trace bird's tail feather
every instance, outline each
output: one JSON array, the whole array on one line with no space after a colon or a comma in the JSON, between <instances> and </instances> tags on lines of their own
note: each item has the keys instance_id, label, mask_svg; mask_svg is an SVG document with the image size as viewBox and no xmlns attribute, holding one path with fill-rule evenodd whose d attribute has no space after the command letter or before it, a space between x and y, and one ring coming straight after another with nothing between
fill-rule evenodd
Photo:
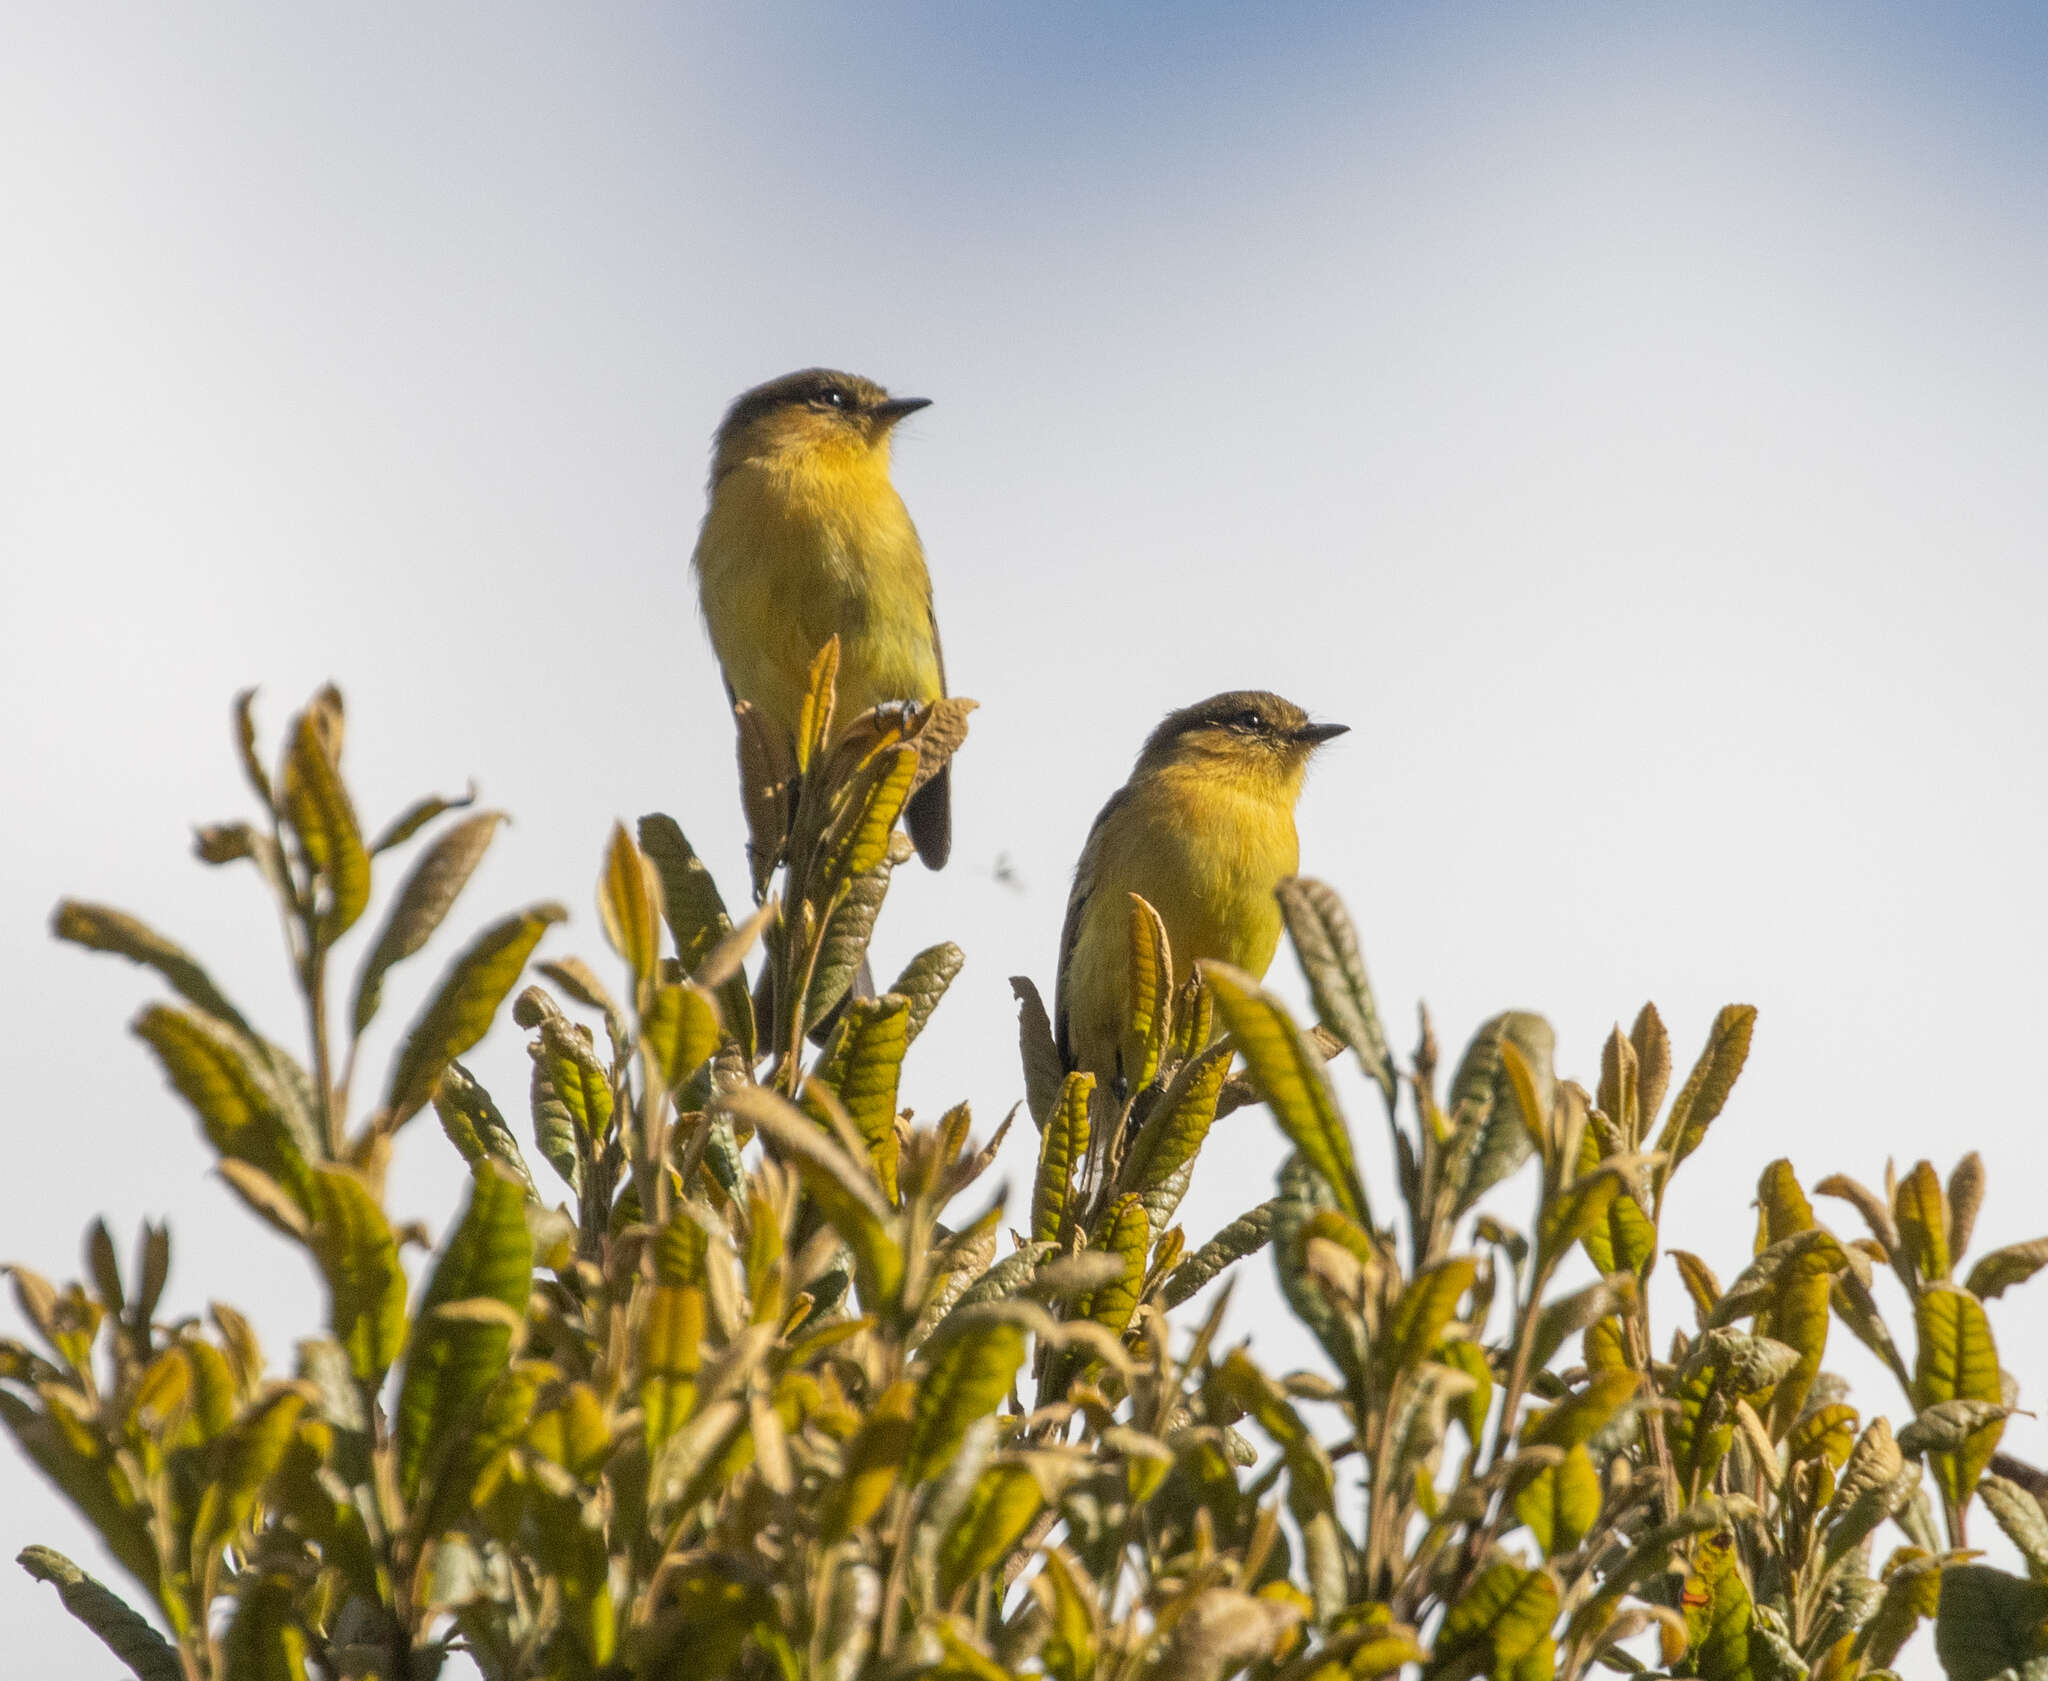
<instances>
[{"instance_id":1,"label":"bird's tail feather","mask_svg":"<svg viewBox=\"0 0 2048 1681\"><path fill-rule=\"evenodd\" d=\"M911 796L904 809L905 829L926 866L934 870L943 868L951 851L950 763L943 766Z\"/></svg>"}]
</instances>

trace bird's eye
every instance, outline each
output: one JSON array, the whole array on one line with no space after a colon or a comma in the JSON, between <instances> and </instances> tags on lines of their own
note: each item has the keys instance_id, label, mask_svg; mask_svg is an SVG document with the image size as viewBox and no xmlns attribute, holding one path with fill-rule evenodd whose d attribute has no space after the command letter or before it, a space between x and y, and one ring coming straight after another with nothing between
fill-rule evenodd
<instances>
[{"instance_id":1,"label":"bird's eye","mask_svg":"<svg viewBox=\"0 0 2048 1681\"><path fill-rule=\"evenodd\" d=\"M818 394L814 401L823 406L844 411L849 404L844 392L834 388L828 388Z\"/></svg>"},{"instance_id":2,"label":"bird's eye","mask_svg":"<svg viewBox=\"0 0 2048 1681\"><path fill-rule=\"evenodd\" d=\"M1247 731L1257 731L1263 727L1264 720L1258 712L1251 710L1245 710L1232 716L1229 722L1231 728Z\"/></svg>"}]
</instances>

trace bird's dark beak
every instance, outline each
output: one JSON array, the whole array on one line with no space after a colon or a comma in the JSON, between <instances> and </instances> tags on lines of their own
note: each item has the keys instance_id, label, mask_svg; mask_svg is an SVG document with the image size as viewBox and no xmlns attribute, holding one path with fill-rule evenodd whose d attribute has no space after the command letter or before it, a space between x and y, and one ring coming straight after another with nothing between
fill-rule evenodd
<instances>
[{"instance_id":1,"label":"bird's dark beak","mask_svg":"<svg viewBox=\"0 0 2048 1681\"><path fill-rule=\"evenodd\" d=\"M1337 723L1307 724L1294 732L1294 740L1313 745L1320 745L1348 732L1350 726Z\"/></svg>"},{"instance_id":2,"label":"bird's dark beak","mask_svg":"<svg viewBox=\"0 0 2048 1681\"><path fill-rule=\"evenodd\" d=\"M876 405L870 412L887 425L892 425L909 415L931 405L931 399L911 397L888 399Z\"/></svg>"}]
</instances>

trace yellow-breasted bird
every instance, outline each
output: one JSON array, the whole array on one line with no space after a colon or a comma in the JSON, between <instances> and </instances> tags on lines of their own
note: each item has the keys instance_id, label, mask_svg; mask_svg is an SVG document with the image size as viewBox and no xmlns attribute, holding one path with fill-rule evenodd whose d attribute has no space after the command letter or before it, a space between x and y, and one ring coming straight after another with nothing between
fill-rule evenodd
<instances>
[{"instance_id":1,"label":"yellow-breasted bird","mask_svg":"<svg viewBox=\"0 0 2048 1681\"><path fill-rule=\"evenodd\" d=\"M716 434L708 506L693 559L704 617L732 699L750 703L771 726L794 738L810 665L831 635L840 637L836 717L846 721L878 703L937 700L947 689L923 546L890 474L890 440L895 425L929 400L893 397L872 380L814 368L784 376L745 393L729 409ZM942 868L950 848L949 767L921 786L905 808L905 828L927 866Z\"/></svg>"},{"instance_id":2,"label":"yellow-breasted bird","mask_svg":"<svg viewBox=\"0 0 2048 1681\"><path fill-rule=\"evenodd\" d=\"M1062 934L1055 1007L1055 1037L1064 1066L1094 1073L1100 1090L1123 1096L1122 1053L1130 956L1130 892L1138 893L1156 909L1167 934L1175 985L1187 980L1197 959L1218 959L1261 977L1273 959L1283 927L1275 887L1299 866L1294 809L1312 752L1349 726L1313 723L1298 706L1270 692L1233 690L1170 714L1150 735L1126 784L1106 803L1089 833L1077 867Z\"/></svg>"}]
</instances>

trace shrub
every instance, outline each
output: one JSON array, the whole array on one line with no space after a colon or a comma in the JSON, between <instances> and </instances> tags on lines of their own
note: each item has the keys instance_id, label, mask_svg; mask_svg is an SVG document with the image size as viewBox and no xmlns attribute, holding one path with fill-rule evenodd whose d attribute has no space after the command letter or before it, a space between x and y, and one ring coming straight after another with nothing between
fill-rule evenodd
<instances>
[{"instance_id":1,"label":"shrub","mask_svg":"<svg viewBox=\"0 0 2048 1681\"><path fill-rule=\"evenodd\" d=\"M171 1237L150 1224L125 1275L103 1223L87 1234L88 1279L60 1286L15 1267L15 1297L43 1348L0 1342L0 1411L20 1448L91 1522L151 1616L47 1548L20 1557L139 1677L431 1677L458 1650L489 1678L622 1676L1312 1681L1418 1672L1432 1681L1540 1681L1607 1668L1726 1680L1879 1675L1925 1618L1951 1678L2041 1673L2048 1658L2048 1526L2037 1477L1995 1453L2014 1396L1981 1305L2048 1263L2048 1239L1964 1261L1985 1176L1972 1155L1943 1184L1927 1162L1878 1193L1838 1176L1811 1188L1855 1207L1868 1236L1830 1233L1785 1161L1764 1168L1753 1261L1724 1286L1696 1255L1673 1253L1694 1323L1654 1326L1647 1289L1671 1182L1720 1114L1746 1058L1755 1012L1725 1008L1684 1078L1654 1007L1607 1041L1593 1091L1554 1075L1548 1024L1512 1011L1482 1025L1445 1081L1429 1026L1407 1069L1390 1056L1349 920L1329 888L1298 878L1280 896L1319 1022L1305 1030L1251 977L1212 965L1176 991L1156 916L1135 899L1129 1038L1146 1078L1121 1108L1060 1067L1037 991L1019 979L1023 1091L1039 1145L1026 1234L979 1187L1012 1122L979 1143L965 1104L924 1125L898 1112L899 1070L963 962L952 944L925 950L877 997L855 982L896 864L902 803L964 740L967 702L865 714L833 737L831 650L816 670L806 738L788 747L738 713L753 902L738 922L673 820L613 832L598 886L615 987L573 956L527 965L562 909L538 904L494 922L451 962L370 1101L359 1102L355 1048L391 968L427 946L489 844L500 816L428 798L367 841L341 773L343 703L325 690L292 722L275 775L260 760L246 695L235 716L257 818L200 830L202 860L248 867L279 904L310 1034L300 1056L264 1038L184 950L120 911L66 902L58 936L150 966L175 996L133 1023L247 1208L303 1250L325 1286L326 1324L282 1377L234 1309L160 1323ZM1272 1197L1196 1246L1173 1218L1215 1119L1263 1102L1291 1148ZM468 1196L415 1289L382 1195L394 1143L426 1110L471 1168ZM1221 1338L1232 1267L1263 1248L1328 1367L1277 1377ZM531 1055L531 1169L500 1104L462 1065L509 999ZM1399 1183L1368 1188L1324 1064L1352 1055L1384 1094ZM1873 1351L1907 1398L1897 1431L1823 1366L1836 1323ZM392 856L419 845L343 1001L332 959ZM1967 1527L1981 1506L2020 1550L2028 1579L1973 1561ZM1888 1267L1911 1311L1895 1335L1872 1290ZM1522 1230L1489 1211L1520 1184L1533 1205Z\"/></svg>"}]
</instances>

